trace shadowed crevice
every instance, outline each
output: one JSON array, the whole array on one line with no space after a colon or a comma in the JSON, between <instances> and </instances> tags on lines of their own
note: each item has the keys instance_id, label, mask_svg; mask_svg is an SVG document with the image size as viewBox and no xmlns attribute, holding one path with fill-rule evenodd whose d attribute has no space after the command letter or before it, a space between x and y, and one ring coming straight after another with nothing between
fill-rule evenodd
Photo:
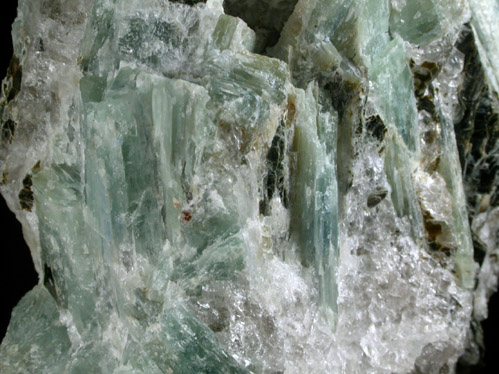
<instances>
[{"instance_id":1,"label":"shadowed crevice","mask_svg":"<svg viewBox=\"0 0 499 374\"><path fill-rule=\"evenodd\" d=\"M284 25L292 13L298 0L225 0L223 5L226 14L240 18L247 23L247 25L255 31L257 36L257 45L256 52L263 53L269 47L271 47L277 43Z\"/></svg>"}]
</instances>

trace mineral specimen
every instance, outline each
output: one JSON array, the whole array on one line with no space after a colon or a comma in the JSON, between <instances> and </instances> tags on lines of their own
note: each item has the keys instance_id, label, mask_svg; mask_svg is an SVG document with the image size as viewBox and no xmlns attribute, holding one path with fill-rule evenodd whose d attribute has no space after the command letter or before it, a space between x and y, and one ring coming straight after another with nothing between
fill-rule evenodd
<instances>
[{"instance_id":1,"label":"mineral specimen","mask_svg":"<svg viewBox=\"0 0 499 374\"><path fill-rule=\"evenodd\" d=\"M18 16L13 26L14 54L2 91L0 115L3 124L0 151L1 192L21 222L41 281L14 309L8 331L0 347L0 373L87 373L134 374L177 373L453 373L457 368L478 363L481 352L480 321L487 317L487 300L497 286L499 213L497 194L499 86L499 8L495 0L216 0L198 1L136 0L19 0Z\"/></svg>"}]
</instances>

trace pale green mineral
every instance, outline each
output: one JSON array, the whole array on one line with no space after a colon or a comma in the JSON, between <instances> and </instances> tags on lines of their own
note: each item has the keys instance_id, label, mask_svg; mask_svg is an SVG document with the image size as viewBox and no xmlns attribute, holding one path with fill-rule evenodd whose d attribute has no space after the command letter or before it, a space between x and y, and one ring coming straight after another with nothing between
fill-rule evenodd
<instances>
[{"instance_id":1,"label":"pale green mineral","mask_svg":"<svg viewBox=\"0 0 499 374\"><path fill-rule=\"evenodd\" d=\"M337 311L337 294L336 271L339 254L338 245L338 195L336 177L336 134L337 118L328 113L322 112L318 99L318 88L310 84L305 93L299 90L296 99L296 126L293 150L297 155L296 170L294 174L293 192L291 204L292 225L296 233L302 257L302 263L307 266L314 264L318 276L319 302L325 309L326 315Z\"/></svg>"},{"instance_id":2,"label":"pale green mineral","mask_svg":"<svg viewBox=\"0 0 499 374\"><path fill-rule=\"evenodd\" d=\"M277 373L418 373L455 372L457 362L475 364L479 358L480 334L473 328L486 313L486 301L497 281L497 237L499 210L497 206L497 110L498 51L495 1L405 0L178 0L21 0L13 28L14 54L0 100L2 135L0 146L1 193L22 224L41 282L18 303L0 347L0 373L100 373L104 374Z\"/></svg>"},{"instance_id":3,"label":"pale green mineral","mask_svg":"<svg viewBox=\"0 0 499 374\"><path fill-rule=\"evenodd\" d=\"M480 51L480 58L486 72L489 83L496 93L499 92L499 69L497 57L499 50L499 38L497 30L499 26L496 20L499 13L499 2L492 0L485 0L481 1L475 0L469 0L470 5L473 15L472 22L477 43L478 50Z\"/></svg>"}]
</instances>

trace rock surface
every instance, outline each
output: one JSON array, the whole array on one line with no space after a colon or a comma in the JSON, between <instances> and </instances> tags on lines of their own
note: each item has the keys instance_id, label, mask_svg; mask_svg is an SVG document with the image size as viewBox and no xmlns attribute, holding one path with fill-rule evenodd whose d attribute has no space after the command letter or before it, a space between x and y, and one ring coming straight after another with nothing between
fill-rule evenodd
<instances>
[{"instance_id":1,"label":"rock surface","mask_svg":"<svg viewBox=\"0 0 499 374\"><path fill-rule=\"evenodd\" d=\"M156 0L21 0L13 28L14 54L1 91L0 191L21 222L41 282L14 309L8 331L0 347L0 373L176 373L454 373L457 366L477 364L482 353L480 321L487 317L487 300L497 287L499 214L498 202L499 60L499 8L495 0L274 0L178 1Z\"/></svg>"}]
</instances>

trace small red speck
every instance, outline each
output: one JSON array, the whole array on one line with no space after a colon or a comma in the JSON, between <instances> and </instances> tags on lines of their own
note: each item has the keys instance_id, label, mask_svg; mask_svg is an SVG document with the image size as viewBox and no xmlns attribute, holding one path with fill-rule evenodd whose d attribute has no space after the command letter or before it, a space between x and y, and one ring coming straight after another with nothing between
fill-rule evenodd
<instances>
[{"instance_id":1,"label":"small red speck","mask_svg":"<svg viewBox=\"0 0 499 374\"><path fill-rule=\"evenodd\" d=\"M192 218L192 213L190 211L186 210L182 212L183 219L185 222L189 222Z\"/></svg>"}]
</instances>

